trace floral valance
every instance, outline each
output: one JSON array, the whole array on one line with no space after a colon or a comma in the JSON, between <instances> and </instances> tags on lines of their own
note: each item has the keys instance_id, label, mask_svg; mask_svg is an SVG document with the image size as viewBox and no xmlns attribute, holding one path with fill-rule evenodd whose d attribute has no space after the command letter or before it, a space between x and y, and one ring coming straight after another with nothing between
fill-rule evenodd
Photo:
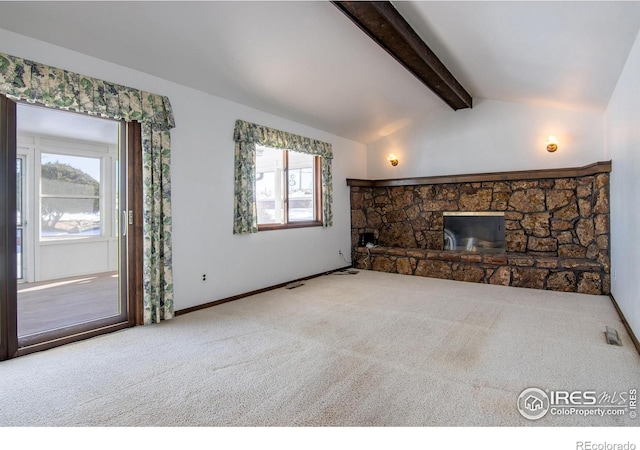
<instances>
[{"instance_id":1,"label":"floral valance","mask_svg":"<svg viewBox=\"0 0 640 450\"><path fill-rule=\"evenodd\" d=\"M135 89L34 62L0 52L0 94L4 94L8 97L59 109L65 109L118 120L135 121L163 126L168 129L176 127L171 106L167 97Z\"/></svg>"},{"instance_id":2,"label":"floral valance","mask_svg":"<svg viewBox=\"0 0 640 450\"><path fill-rule=\"evenodd\" d=\"M251 142L268 147L282 149L287 149L302 153L320 156L325 159L332 159L332 148L331 144L315 140L283 131L240 120L237 120L235 124L234 137L234 142Z\"/></svg>"}]
</instances>

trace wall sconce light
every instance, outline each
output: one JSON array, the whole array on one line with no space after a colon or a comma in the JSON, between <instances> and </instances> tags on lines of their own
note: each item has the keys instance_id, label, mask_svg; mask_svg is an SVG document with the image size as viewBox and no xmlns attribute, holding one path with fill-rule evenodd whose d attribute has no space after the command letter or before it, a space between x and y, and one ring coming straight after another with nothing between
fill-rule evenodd
<instances>
[{"instance_id":1,"label":"wall sconce light","mask_svg":"<svg viewBox=\"0 0 640 450\"><path fill-rule=\"evenodd\" d=\"M547 146L546 148L548 152L554 152L557 150L558 146L558 141L556 137L551 135L547 138L546 144L547 142Z\"/></svg>"},{"instance_id":2,"label":"wall sconce light","mask_svg":"<svg viewBox=\"0 0 640 450\"><path fill-rule=\"evenodd\" d=\"M392 153L391 155L390 153L387 159L391 164L393 166L397 166L399 161L398 160L395 154Z\"/></svg>"}]
</instances>

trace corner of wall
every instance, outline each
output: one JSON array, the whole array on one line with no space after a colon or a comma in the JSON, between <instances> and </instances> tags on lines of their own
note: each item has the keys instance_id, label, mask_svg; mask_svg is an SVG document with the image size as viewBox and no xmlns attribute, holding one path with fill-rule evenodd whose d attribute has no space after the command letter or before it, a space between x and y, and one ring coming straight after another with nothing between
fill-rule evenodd
<instances>
[{"instance_id":1,"label":"corner of wall","mask_svg":"<svg viewBox=\"0 0 640 450\"><path fill-rule=\"evenodd\" d=\"M639 215L634 211L629 212L629 200L640 197L640 156L637 151L640 144L640 135L637 130L640 122L640 111L637 106L637 101L640 96L640 32L630 52L605 112L604 122L605 130L605 146L608 158L612 160L610 199L611 207L611 259L612 285L611 290L622 314L635 334L640 336L640 303L637 294L640 289L640 281L637 276L637 268L640 264L640 254L632 249L640 249L640 237L637 232Z\"/></svg>"}]
</instances>

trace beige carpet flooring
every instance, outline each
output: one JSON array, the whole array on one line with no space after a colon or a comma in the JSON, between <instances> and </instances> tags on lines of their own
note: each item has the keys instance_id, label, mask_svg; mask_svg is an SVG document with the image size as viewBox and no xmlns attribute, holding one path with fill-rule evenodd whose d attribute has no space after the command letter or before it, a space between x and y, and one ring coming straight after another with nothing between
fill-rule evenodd
<instances>
[{"instance_id":1,"label":"beige carpet flooring","mask_svg":"<svg viewBox=\"0 0 640 450\"><path fill-rule=\"evenodd\" d=\"M0 424L6 426L500 426L638 426L640 419L617 417L546 416L536 422L523 418L516 409L517 396L526 388L625 392L640 386L640 360L608 297L540 291L362 271L355 275L329 275L306 281L305 285L292 290L280 289L177 317L156 326L138 327L0 363ZM603 334L606 324L619 330L624 346L607 346Z\"/></svg>"}]
</instances>

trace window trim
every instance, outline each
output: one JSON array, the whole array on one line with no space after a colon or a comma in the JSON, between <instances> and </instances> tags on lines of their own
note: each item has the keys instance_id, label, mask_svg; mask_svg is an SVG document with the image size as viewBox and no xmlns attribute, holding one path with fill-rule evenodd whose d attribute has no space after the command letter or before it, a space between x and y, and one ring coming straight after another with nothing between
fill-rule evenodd
<instances>
[{"instance_id":1,"label":"window trim","mask_svg":"<svg viewBox=\"0 0 640 450\"><path fill-rule=\"evenodd\" d=\"M286 187L286 196L284 200L284 207L285 223L279 223L258 224L258 232L285 229L320 227L324 225L322 219L323 216L322 211L322 157L318 155L308 155L313 156L314 190L314 220L296 221L290 221L288 216L289 214L289 187L288 183L283 183ZM289 155L289 151L297 151L293 149L275 149L283 151L283 163L284 167L283 174L283 180L289 180L289 166L288 161ZM262 147L273 148L267 146Z\"/></svg>"}]
</instances>

